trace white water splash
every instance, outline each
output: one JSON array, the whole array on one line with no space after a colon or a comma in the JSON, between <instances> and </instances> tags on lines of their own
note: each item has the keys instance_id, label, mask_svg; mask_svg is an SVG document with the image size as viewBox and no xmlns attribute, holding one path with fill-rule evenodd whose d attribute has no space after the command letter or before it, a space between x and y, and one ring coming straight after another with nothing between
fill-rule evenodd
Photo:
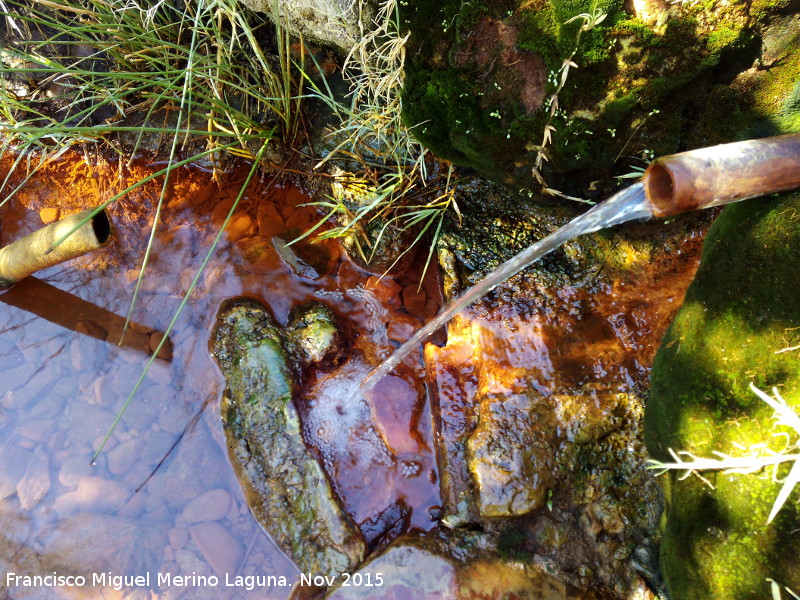
<instances>
[{"instance_id":1,"label":"white water splash","mask_svg":"<svg viewBox=\"0 0 800 600\"><path fill-rule=\"evenodd\" d=\"M324 463L329 472L335 472L336 463L345 459L348 464L365 472L375 465L393 465L394 458L371 407L359 389L359 383L369 374L370 366L361 356L355 356L332 374L315 383L307 395L307 412L303 422L305 440L320 451Z\"/></svg>"}]
</instances>

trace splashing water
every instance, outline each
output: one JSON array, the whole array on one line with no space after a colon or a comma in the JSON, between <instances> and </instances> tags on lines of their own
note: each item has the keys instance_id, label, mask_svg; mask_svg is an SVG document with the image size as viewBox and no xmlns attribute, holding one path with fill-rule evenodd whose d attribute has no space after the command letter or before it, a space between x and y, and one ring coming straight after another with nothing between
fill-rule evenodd
<instances>
[{"instance_id":1,"label":"splashing water","mask_svg":"<svg viewBox=\"0 0 800 600\"><path fill-rule=\"evenodd\" d=\"M304 438L319 451L323 462L329 473L337 473L337 462L345 462L365 473L373 465L392 465L394 457L365 397L357 393L357 383L369 373L369 364L358 357L347 362L332 376L326 377L314 384L307 400L307 409L303 423Z\"/></svg>"},{"instance_id":2,"label":"splashing water","mask_svg":"<svg viewBox=\"0 0 800 600\"><path fill-rule=\"evenodd\" d=\"M445 306L436 317L398 348L365 379L361 385L361 392L365 394L431 335L459 312L543 256L578 236L633 220L648 219L654 215L647 201L642 183L637 183L615 194L607 200L574 219L558 230L536 242L496 268L483 279Z\"/></svg>"}]
</instances>

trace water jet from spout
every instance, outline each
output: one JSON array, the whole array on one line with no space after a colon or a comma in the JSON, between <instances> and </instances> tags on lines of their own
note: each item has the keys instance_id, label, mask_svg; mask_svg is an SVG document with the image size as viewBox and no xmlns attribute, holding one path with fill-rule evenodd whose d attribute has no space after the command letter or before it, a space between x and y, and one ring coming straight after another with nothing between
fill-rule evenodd
<instances>
[{"instance_id":1,"label":"water jet from spout","mask_svg":"<svg viewBox=\"0 0 800 600\"><path fill-rule=\"evenodd\" d=\"M499 266L478 283L466 290L463 294L446 305L437 316L397 349L365 379L361 386L362 393L366 393L432 334L459 312L537 260L565 243L574 237L633 220L646 219L652 217L652 210L645 198L644 189L641 183L637 183L619 192L604 202L595 206L553 233L536 242Z\"/></svg>"},{"instance_id":2,"label":"water jet from spout","mask_svg":"<svg viewBox=\"0 0 800 600\"><path fill-rule=\"evenodd\" d=\"M665 217L800 187L800 132L776 137L720 145L659 158L648 167L642 181L623 190L570 222L552 234L538 241L498 267L483 279L445 306L436 317L396 350L362 382L361 391L366 393L433 333L459 312L543 256L575 237L633 220Z\"/></svg>"}]
</instances>

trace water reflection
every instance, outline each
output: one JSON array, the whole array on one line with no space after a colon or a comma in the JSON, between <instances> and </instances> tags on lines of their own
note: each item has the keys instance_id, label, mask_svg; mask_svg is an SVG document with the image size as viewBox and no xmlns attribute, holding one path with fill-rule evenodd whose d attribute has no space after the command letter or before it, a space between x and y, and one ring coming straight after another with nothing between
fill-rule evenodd
<instances>
[{"instance_id":1,"label":"water reflection","mask_svg":"<svg viewBox=\"0 0 800 600\"><path fill-rule=\"evenodd\" d=\"M0 313L0 531L0 570L3 574L85 576L87 586L27 587L2 583L9 598L99 598L142 598L194 599L289 598L294 588L273 586L251 589L225 586L226 577L268 576L296 583L297 570L272 544L251 516L228 461L217 406L223 383L207 352L207 340L220 302L232 296L246 295L263 299L280 323L285 323L292 307L313 297L321 298L342 315L353 315L358 322L362 311L341 289L378 289L383 286L351 266L331 244L294 248L307 264L306 250L325 259L313 264L319 279L297 275L275 249L274 236L308 227L316 219L311 209L297 206L309 200L294 188L269 188L265 181L252 183L223 242L171 334L172 360L156 360L94 468L88 462L142 371L148 355L171 318L236 195L241 177L235 174L221 187L205 171L187 169L173 176L163 219L133 317L137 324L121 346L107 342L118 339L139 266L160 184L157 180L108 208L117 231L117 242L99 252L41 272L41 282L26 281L4 297ZM74 158L51 164L2 209L0 244L6 244L40 225L38 210L58 205L64 214L98 204L148 171L139 165L118 179L116 165L88 165ZM430 528L429 510L439 502L434 477L421 477L416 488L397 491L387 502L410 507L406 523ZM432 466L429 410L413 396L406 434L426 442L409 444L416 460ZM149 575L147 585L121 591L110 581L92 588L94 574ZM363 505L361 485L345 480L337 482L348 507ZM418 327L420 321L403 309L399 291L417 275L412 272L396 292L392 313ZM383 426L400 440L395 423ZM172 577L171 586L159 581L159 575ZM363 525L371 531L377 515ZM355 324L360 339L370 337ZM392 411L377 417L392 420ZM220 585L207 585L216 576Z\"/></svg>"}]
</instances>

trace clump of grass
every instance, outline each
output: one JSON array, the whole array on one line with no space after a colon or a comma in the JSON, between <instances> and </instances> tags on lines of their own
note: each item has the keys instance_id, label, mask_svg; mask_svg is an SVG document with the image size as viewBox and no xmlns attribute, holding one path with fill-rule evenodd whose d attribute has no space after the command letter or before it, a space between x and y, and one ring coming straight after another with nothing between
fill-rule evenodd
<instances>
[{"instance_id":1,"label":"clump of grass","mask_svg":"<svg viewBox=\"0 0 800 600\"><path fill-rule=\"evenodd\" d=\"M15 38L2 49L4 83L0 88L0 131L7 143L14 141L23 152L38 148L47 153L80 143L112 140L111 133L135 133L134 154L146 134L163 134L166 142L184 144L192 137L203 137L210 146L222 139L235 139L246 153L250 141L261 138L277 125L283 138L291 142L297 130L297 103L301 90L294 89L289 73L288 35L278 27L278 58L273 60L261 45L258 31L265 23L252 25L253 15L224 0L138 2L134 0L49 1L35 0L4 0L0 14L6 21L7 38ZM13 80L30 82L27 92L12 84Z\"/></svg>"},{"instance_id":2,"label":"clump of grass","mask_svg":"<svg viewBox=\"0 0 800 600\"><path fill-rule=\"evenodd\" d=\"M441 230L445 213L457 207L451 182L452 168L447 165L435 182L429 176L426 151L403 121L401 92L404 78L405 46L408 36L401 33L397 0L381 0L370 30L364 32L343 63L343 76L350 85L349 103L339 102L325 82L322 87L312 83L314 94L328 106L339 121L339 126L328 134L336 146L317 164L318 168L330 161L343 160L358 166L355 173L334 170L335 185L345 191L316 204L327 213L318 226L330 219L339 224L324 232L320 237L335 238L355 235L359 251L367 262L389 228L415 232L409 248L419 242L427 232L432 234L433 246ZM365 224L379 222L377 237L371 238L366 232ZM346 200L347 195L361 198L356 206Z\"/></svg>"},{"instance_id":3,"label":"clump of grass","mask_svg":"<svg viewBox=\"0 0 800 600\"><path fill-rule=\"evenodd\" d=\"M726 473L750 474L767 467L773 468L773 476L777 477L776 470L779 465L786 463L793 463L789 473L784 480L780 491L773 504L767 523L771 522L783 506L794 488L800 481L800 438L790 442L787 435L787 443L782 452L771 451L765 443L745 450L744 455L735 457L719 452L714 452L715 458L696 457L692 452L668 450L675 462L649 461L649 468L664 472L668 470L677 470L684 471L684 478L692 474L696 474L702 477L698 472L708 470L720 470ZM800 417L786 403L774 387L772 398L751 383L749 389L774 410L776 425L788 426L800 437Z\"/></svg>"}]
</instances>

